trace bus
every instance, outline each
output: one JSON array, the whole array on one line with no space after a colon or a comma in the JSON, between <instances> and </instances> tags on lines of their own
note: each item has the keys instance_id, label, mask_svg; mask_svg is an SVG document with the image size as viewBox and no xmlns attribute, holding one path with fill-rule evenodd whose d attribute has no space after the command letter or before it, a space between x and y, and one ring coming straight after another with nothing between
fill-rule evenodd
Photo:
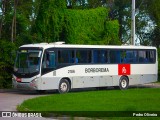
<instances>
[{"instance_id":1,"label":"bus","mask_svg":"<svg viewBox=\"0 0 160 120\"><path fill-rule=\"evenodd\" d=\"M128 88L130 84L133 85L149 83L157 81L158 64L157 55L157 51L156 47L146 46L130 46L123 45L119 46L103 45L86 45L66 44L63 42L57 42L53 43L49 43L29 44L20 46L17 52L14 69L12 81L14 89L21 89L42 91L49 90L57 90L61 93L66 93L75 88L96 88L112 86L118 87L123 90Z\"/></svg>"}]
</instances>

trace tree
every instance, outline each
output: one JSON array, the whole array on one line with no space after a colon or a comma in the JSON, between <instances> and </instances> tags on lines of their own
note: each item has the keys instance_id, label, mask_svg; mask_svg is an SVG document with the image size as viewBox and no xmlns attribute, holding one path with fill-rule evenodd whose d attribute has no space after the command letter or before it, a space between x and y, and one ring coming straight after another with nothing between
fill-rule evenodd
<instances>
[{"instance_id":1,"label":"tree","mask_svg":"<svg viewBox=\"0 0 160 120\"><path fill-rule=\"evenodd\" d=\"M11 5L11 1L1 0L0 3L0 19L1 17L0 22L0 39L5 38L7 36L5 30L5 23L6 23L8 19L7 19L9 15L11 10L12 10Z\"/></svg>"},{"instance_id":2,"label":"tree","mask_svg":"<svg viewBox=\"0 0 160 120\"><path fill-rule=\"evenodd\" d=\"M153 32L155 28L154 27L154 21L151 16L151 13L153 13L148 11L152 10L150 11L154 10L154 6L153 8L152 5L153 3L157 5L156 9L157 8L159 8L158 6L159 2L155 2L156 0L151 1L149 0L139 0L137 1L136 2L136 39L137 37L136 42L142 45L151 45L153 37L151 37ZM110 15L111 19L118 19L120 25L119 36L119 37L124 44L127 43L129 44L130 43L131 33L131 7L132 1L130 0L121 0L123 1L117 0L113 0L112 3L110 7ZM157 13L156 16L158 16L158 9L156 13L155 11L154 14ZM152 35L155 36L155 34ZM155 42L157 40L156 38ZM149 8L151 9L148 9Z\"/></svg>"},{"instance_id":3,"label":"tree","mask_svg":"<svg viewBox=\"0 0 160 120\"><path fill-rule=\"evenodd\" d=\"M93 9L87 10L67 10L66 13L66 20L67 20L65 24L66 25L67 37L66 36L67 43L82 44L112 44L111 41L118 41L114 43L118 43L119 40L117 34L118 36L119 25L117 21L110 21L108 18L108 10L105 8L100 7L100 8Z\"/></svg>"},{"instance_id":4,"label":"tree","mask_svg":"<svg viewBox=\"0 0 160 120\"><path fill-rule=\"evenodd\" d=\"M158 47L160 46L160 39L159 41L160 37L160 13L159 15L160 8L160 4L159 0L150 0L152 1L148 0L147 3L148 12L150 17L153 22L154 28L154 30L151 35L151 38L153 42L153 46L154 45Z\"/></svg>"},{"instance_id":5,"label":"tree","mask_svg":"<svg viewBox=\"0 0 160 120\"><path fill-rule=\"evenodd\" d=\"M0 50L0 88L1 88L11 87L11 82L13 67L13 63L15 56L14 51L16 48L15 44L14 44L10 42L1 40L0 43L0 47L1 45Z\"/></svg>"},{"instance_id":6,"label":"tree","mask_svg":"<svg viewBox=\"0 0 160 120\"><path fill-rule=\"evenodd\" d=\"M119 38L121 39L122 43L124 43L128 42L129 38L130 40L130 35L128 31L132 28L130 27L131 23L131 1L129 0L121 0L123 1L118 0L114 0L114 3L111 9L112 10L110 14L111 14L112 19L118 19L120 25L119 34Z\"/></svg>"},{"instance_id":7,"label":"tree","mask_svg":"<svg viewBox=\"0 0 160 120\"><path fill-rule=\"evenodd\" d=\"M103 7L94 9L82 9L84 10L78 9L67 9L65 1L51 0L53 1L41 1L40 6L40 10L32 30L33 35L37 43L38 42L44 42L42 41L49 42L62 41L66 41L66 43L90 44L107 44L112 43L109 41L118 41L117 30L118 32L118 22L116 21L110 21L108 17L108 11L107 9ZM114 34L114 36L112 35L110 34ZM112 30L112 32L109 31ZM119 42L114 42L117 43Z\"/></svg>"},{"instance_id":8,"label":"tree","mask_svg":"<svg viewBox=\"0 0 160 120\"><path fill-rule=\"evenodd\" d=\"M49 0L44 0L40 2L39 13L38 11L37 17L35 21L34 27L33 25L32 28L32 35L35 40L35 41L32 42L52 42L56 41L60 39L60 33L62 32L64 24L64 12L66 8L66 4L65 0L60 0L62 1L57 0L47 1Z\"/></svg>"},{"instance_id":9,"label":"tree","mask_svg":"<svg viewBox=\"0 0 160 120\"><path fill-rule=\"evenodd\" d=\"M32 3L32 0L27 1L9 0L2 0L0 3L1 7L0 8L0 18L1 16L0 23L0 65L0 88L8 87L9 83L8 85L9 82L11 86L12 71L13 69L13 61L15 54L14 55L11 53L15 53L12 51L16 50L17 47L15 47L25 43L27 41L28 44L30 42L25 39L29 36L28 31L29 33L30 22L30 18L29 16L33 15L28 11L32 10L28 8L31 6L32 8L32 6L26 3Z\"/></svg>"},{"instance_id":10,"label":"tree","mask_svg":"<svg viewBox=\"0 0 160 120\"><path fill-rule=\"evenodd\" d=\"M11 0L2 0L1 5L1 10L2 10L0 15L1 15L0 28L0 37L1 39L13 42L16 42L19 38L20 40L20 35L22 38L24 34L25 36L28 31L29 33L30 21L30 17L32 14L31 7L32 9L32 0L25 1Z\"/></svg>"}]
</instances>

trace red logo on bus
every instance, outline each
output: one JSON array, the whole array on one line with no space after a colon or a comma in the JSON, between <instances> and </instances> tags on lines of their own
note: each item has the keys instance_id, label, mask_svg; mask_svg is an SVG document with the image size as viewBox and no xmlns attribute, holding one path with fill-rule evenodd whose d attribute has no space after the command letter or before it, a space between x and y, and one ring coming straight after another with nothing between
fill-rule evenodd
<instances>
[{"instance_id":1,"label":"red logo on bus","mask_svg":"<svg viewBox=\"0 0 160 120\"><path fill-rule=\"evenodd\" d=\"M130 75L130 64L118 64L118 75Z\"/></svg>"}]
</instances>

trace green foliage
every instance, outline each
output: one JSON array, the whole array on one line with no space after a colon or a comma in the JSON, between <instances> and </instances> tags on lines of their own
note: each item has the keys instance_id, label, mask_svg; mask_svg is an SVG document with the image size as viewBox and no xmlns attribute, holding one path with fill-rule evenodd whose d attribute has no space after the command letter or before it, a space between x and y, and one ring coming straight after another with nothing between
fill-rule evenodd
<instances>
[{"instance_id":1,"label":"green foliage","mask_svg":"<svg viewBox=\"0 0 160 120\"><path fill-rule=\"evenodd\" d=\"M13 64L15 57L15 53L16 47L13 43L9 43L6 41L0 41L0 47L1 45L0 49L1 53L0 54L0 88L4 88L9 87L11 86L11 82L12 72Z\"/></svg>"},{"instance_id":2,"label":"green foliage","mask_svg":"<svg viewBox=\"0 0 160 120\"><path fill-rule=\"evenodd\" d=\"M59 40L60 36L61 31L62 32L64 24L64 11L66 7L66 3L65 0L42 0L40 4L39 15L38 13L37 18L34 25L32 29L32 33L35 40L35 41L32 42L53 42Z\"/></svg>"},{"instance_id":3,"label":"green foliage","mask_svg":"<svg viewBox=\"0 0 160 120\"><path fill-rule=\"evenodd\" d=\"M89 9L79 10L81 9L75 10L70 10L63 6L64 3L62 1L59 5L63 7L58 8L53 5L56 0L55 1L49 2L49 3L45 1L44 4L42 1L40 13L37 18L35 26L33 28L33 35L36 40L36 42L46 42L65 41L66 43L83 44L115 44L119 43L118 34L119 25L117 21L109 21L108 16L108 11L107 9L102 7L94 9Z\"/></svg>"},{"instance_id":4,"label":"green foliage","mask_svg":"<svg viewBox=\"0 0 160 120\"><path fill-rule=\"evenodd\" d=\"M105 33L104 33L106 41L105 39L106 42L108 40L109 43L105 43L108 44L114 45L119 44L120 46L121 43L118 36L119 30L119 24L117 20L113 20L115 21L107 21L105 27Z\"/></svg>"},{"instance_id":5,"label":"green foliage","mask_svg":"<svg viewBox=\"0 0 160 120\"><path fill-rule=\"evenodd\" d=\"M158 47L160 46L160 39L159 41L160 37L160 13L159 15L160 8L160 4L159 0L150 0L152 1L148 0L147 3L148 1L147 5L148 3L148 9L147 9L149 13L150 17L153 21L155 26L154 29L153 33L151 34L151 38L153 42L153 46L154 45Z\"/></svg>"},{"instance_id":6,"label":"green foliage","mask_svg":"<svg viewBox=\"0 0 160 120\"><path fill-rule=\"evenodd\" d=\"M153 1L148 0L148 10L152 19L155 21L158 26L160 26L160 13L159 15L160 8L160 4L159 0L151 0Z\"/></svg>"},{"instance_id":7,"label":"green foliage","mask_svg":"<svg viewBox=\"0 0 160 120\"><path fill-rule=\"evenodd\" d=\"M101 37L100 37L102 34L104 30L105 17L106 17L108 12L107 11L105 8L96 8L98 9L84 10L68 10L66 16L67 21L66 23L67 39L67 43L82 44L94 44L91 42L98 42ZM100 24L95 24L98 23ZM96 39L97 38L99 39Z\"/></svg>"},{"instance_id":8,"label":"green foliage","mask_svg":"<svg viewBox=\"0 0 160 120\"><path fill-rule=\"evenodd\" d=\"M66 28L67 38L66 42L68 43L81 44L106 44L110 43L111 40L118 40L118 33L119 25L117 21L111 21L107 20L108 14L108 10L105 8L100 7L100 8L93 9L87 10L67 10L66 17ZM115 36L112 35L115 34ZM114 26L116 27L113 27Z\"/></svg>"}]
</instances>

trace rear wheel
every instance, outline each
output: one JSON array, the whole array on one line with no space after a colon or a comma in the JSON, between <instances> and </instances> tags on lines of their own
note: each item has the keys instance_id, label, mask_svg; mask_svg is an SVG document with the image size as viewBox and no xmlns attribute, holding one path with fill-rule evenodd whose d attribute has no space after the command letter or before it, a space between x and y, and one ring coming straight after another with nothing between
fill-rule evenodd
<instances>
[{"instance_id":1,"label":"rear wheel","mask_svg":"<svg viewBox=\"0 0 160 120\"><path fill-rule=\"evenodd\" d=\"M122 90L123 90L127 89L129 85L129 81L127 77L123 76L120 78L119 84L119 88Z\"/></svg>"},{"instance_id":2,"label":"rear wheel","mask_svg":"<svg viewBox=\"0 0 160 120\"><path fill-rule=\"evenodd\" d=\"M69 92L70 88L70 84L68 80L66 79L62 79L59 84L59 88L58 89L59 93L62 93L60 94L65 93Z\"/></svg>"}]
</instances>

